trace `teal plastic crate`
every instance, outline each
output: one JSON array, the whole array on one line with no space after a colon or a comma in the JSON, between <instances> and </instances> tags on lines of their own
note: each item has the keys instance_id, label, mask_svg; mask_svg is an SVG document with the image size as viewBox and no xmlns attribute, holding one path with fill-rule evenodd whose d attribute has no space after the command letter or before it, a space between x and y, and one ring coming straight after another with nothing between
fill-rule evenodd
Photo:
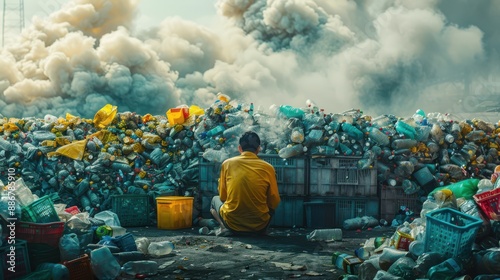
<instances>
[{"instance_id":1,"label":"teal plastic crate","mask_svg":"<svg viewBox=\"0 0 500 280\"><path fill-rule=\"evenodd\" d=\"M150 212L150 199L149 195L145 194L126 194L122 195L113 195L111 199L112 208L111 209L112 212L116 213L120 221L120 225L124 227L133 227L146 226L150 224L149 214Z\"/></svg>"},{"instance_id":2,"label":"teal plastic crate","mask_svg":"<svg viewBox=\"0 0 500 280\"><path fill-rule=\"evenodd\" d=\"M472 255L472 248L478 231L483 221L479 218L461 212L450 208L442 208L426 213L425 253L432 251L440 253L448 257L457 257L465 259L469 259Z\"/></svg>"},{"instance_id":3,"label":"teal plastic crate","mask_svg":"<svg viewBox=\"0 0 500 280\"><path fill-rule=\"evenodd\" d=\"M367 216L373 217L378 219L379 215L379 201L377 197L312 197L310 201L304 202L304 206L306 215L306 226L309 228L327 228L342 227L345 220L358 217Z\"/></svg>"},{"instance_id":4,"label":"teal plastic crate","mask_svg":"<svg viewBox=\"0 0 500 280\"><path fill-rule=\"evenodd\" d=\"M344 157L327 157L311 158L310 169L310 173L309 194L313 196L365 196L370 197L377 196L377 168L365 169L358 169L357 164L360 157Z\"/></svg>"},{"instance_id":5,"label":"teal plastic crate","mask_svg":"<svg viewBox=\"0 0 500 280\"><path fill-rule=\"evenodd\" d=\"M270 226L281 227L304 227L304 197L296 196L282 196L281 201L277 208L273 217L270 223Z\"/></svg>"},{"instance_id":6,"label":"teal plastic crate","mask_svg":"<svg viewBox=\"0 0 500 280\"><path fill-rule=\"evenodd\" d=\"M29 257L28 252L27 241L19 239L15 239L15 244L8 244L5 246L0 247L0 254L1 264L3 275L3 279L18 279L30 273L31 269ZM13 266L14 271L9 270L12 266L8 261L12 261ZM11 250L12 245L16 249L12 252Z\"/></svg>"}]
</instances>

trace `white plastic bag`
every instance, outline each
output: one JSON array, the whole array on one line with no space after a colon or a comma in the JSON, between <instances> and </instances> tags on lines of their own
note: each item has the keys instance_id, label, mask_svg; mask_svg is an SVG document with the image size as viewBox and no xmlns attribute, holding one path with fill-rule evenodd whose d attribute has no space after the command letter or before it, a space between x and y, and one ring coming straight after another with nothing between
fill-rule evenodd
<instances>
[{"instance_id":1,"label":"white plastic bag","mask_svg":"<svg viewBox=\"0 0 500 280\"><path fill-rule=\"evenodd\" d=\"M102 220L106 225L111 226L121 226L119 219L116 213L112 212L113 211L106 210L98 213L93 217L96 219Z\"/></svg>"}]
</instances>

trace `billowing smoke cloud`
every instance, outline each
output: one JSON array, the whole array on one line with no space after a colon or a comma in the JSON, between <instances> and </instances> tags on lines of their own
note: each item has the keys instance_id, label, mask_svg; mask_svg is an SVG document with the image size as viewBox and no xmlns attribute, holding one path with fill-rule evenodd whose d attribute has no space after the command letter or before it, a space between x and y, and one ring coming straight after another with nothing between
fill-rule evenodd
<instances>
[{"instance_id":1,"label":"billowing smoke cloud","mask_svg":"<svg viewBox=\"0 0 500 280\"><path fill-rule=\"evenodd\" d=\"M306 99L311 99L328 112L338 113L353 108L359 108L371 115L385 114L410 115L419 108L428 112L464 110L459 100L479 94L485 89L495 93L497 82L491 79L499 72L498 49L500 38L495 28L499 24L495 11L500 11L500 4L494 1L483 1L473 4L465 1L437 0L418 1L402 0L371 1L287 0L218 0L217 8L226 25L219 29L212 29L178 18L167 18L159 26L149 30L141 30L133 23L139 4L132 0L74 0L47 18L36 18L23 33L18 43L3 49L0 58L0 113L9 117L74 114L89 117L108 102L117 105L120 111L134 111L140 113L163 114L170 108L183 104L210 105L219 91L243 102L253 102L264 110L273 103L304 107ZM463 13L473 8L477 13Z\"/></svg>"}]
</instances>

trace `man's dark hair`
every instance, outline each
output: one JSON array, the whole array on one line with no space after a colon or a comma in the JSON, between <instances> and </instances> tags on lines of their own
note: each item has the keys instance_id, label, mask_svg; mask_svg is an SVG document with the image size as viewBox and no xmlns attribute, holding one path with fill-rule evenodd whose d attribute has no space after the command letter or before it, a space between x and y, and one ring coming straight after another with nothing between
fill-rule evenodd
<instances>
[{"instance_id":1,"label":"man's dark hair","mask_svg":"<svg viewBox=\"0 0 500 280\"><path fill-rule=\"evenodd\" d=\"M255 132L251 131L248 131L243 134L239 140L239 144L241 147L243 151L245 151L256 152L261 143L260 138Z\"/></svg>"}]
</instances>

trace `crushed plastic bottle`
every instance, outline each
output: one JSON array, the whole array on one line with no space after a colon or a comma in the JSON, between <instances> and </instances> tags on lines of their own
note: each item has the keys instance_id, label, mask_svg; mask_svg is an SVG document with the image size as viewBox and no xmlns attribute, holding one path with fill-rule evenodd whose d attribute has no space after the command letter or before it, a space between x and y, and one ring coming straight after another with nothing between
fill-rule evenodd
<instances>
[{"instance_id":1,"label":"crushed plastic bottle","mask_svg":"<svg viewBox=\"0 0 500 280\"><path fill-rule=\"evenodd\" d=\"M170 254L175 247L173 243L170 241L160 241L156 242L150 242L149 246L148 247L148 252L150 255L157 256L162 256Z\"/></svg>"}]
</instances>

